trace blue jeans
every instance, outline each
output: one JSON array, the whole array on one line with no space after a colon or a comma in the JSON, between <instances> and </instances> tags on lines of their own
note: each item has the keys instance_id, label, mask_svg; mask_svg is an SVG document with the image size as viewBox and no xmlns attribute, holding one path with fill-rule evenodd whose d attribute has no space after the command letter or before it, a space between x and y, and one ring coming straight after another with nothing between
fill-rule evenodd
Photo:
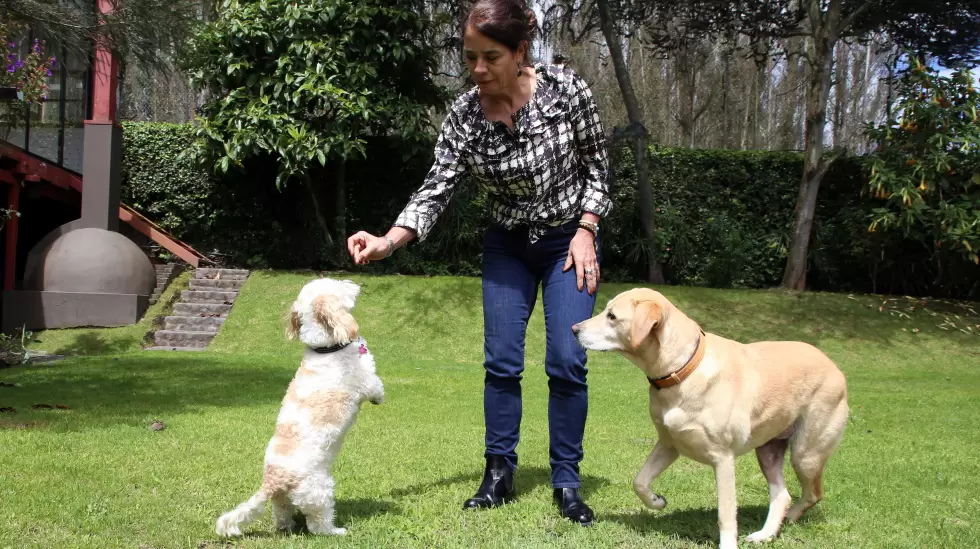
<instances>
[{"instance_id":1,"label":"blue jeans","mask_svg":"<svg viewBox=\"0 0 980 549\"><path fill-rule=\"evenodd\" d=\"M588 405L586 353L573 336L571 326L592 316L596 298L585 289L578 291L575 268L562 272L572 238L577 230L577 221L552 229L531 246L526 229L506 230L496 226L489 227L484 237L482 282L485 331L485 370L484 409L486 429L486 455L504 456L511 468L516 469L519 434L522 412L521 380L524 367L526 326L535 303L540 283L546 326L546 348L545 367L550 391L548 412L550 443L551 482L554 488L580 488L579 464L583 456L582 444Z\"/></svg>"}]
</instances>

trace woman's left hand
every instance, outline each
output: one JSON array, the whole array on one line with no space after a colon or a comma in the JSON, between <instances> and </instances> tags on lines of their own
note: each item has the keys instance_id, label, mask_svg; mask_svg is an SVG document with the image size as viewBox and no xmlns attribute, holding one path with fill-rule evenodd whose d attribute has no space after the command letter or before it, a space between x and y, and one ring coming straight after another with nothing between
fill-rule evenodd
<instances>
[{"instance_id":1,"label":"woman's left hand","mask_svg":"<svg viewBox=\"0 0 980 549\"><path fill-rule=\"evenodd\" d=\"M567 272L573 264L575 268L577 279L577 287L580 292L583 288L583 281L590 295L594 295L599 281L599 271L593 234L584 228L579 228L571 242L563 272Z\"/></svg>"}]
</instances>

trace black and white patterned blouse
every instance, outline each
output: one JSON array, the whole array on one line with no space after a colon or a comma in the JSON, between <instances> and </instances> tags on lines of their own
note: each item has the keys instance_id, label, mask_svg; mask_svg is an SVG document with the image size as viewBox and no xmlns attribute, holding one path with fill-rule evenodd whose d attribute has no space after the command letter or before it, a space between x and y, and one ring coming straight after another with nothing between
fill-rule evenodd
<instances>
[{"instance_id":1,"label":"black and white patterned blouse","mask_svg":"<svg viewBox=\"0 0 980 549\"><path fill-rule=\"evenodd\" d=\"M419 241L424 240L438 217L447 206L461 177L466 173L487 189L490 200L490 214L493 221L507 228L523 225L529 226L530 242L535 242L548 228L579 219L583 211L605 216L612 207L607 188L607 159L604 144L605 138L594 99L586 82L571 69L558 65L536 64L537 85L530 101L515 114L513 131L501 122L489 122L484 115L476 86L459 97L444 120L435 151L435 161L422 184L393 224L414 230Z\"/></svg>"}]
</instances>

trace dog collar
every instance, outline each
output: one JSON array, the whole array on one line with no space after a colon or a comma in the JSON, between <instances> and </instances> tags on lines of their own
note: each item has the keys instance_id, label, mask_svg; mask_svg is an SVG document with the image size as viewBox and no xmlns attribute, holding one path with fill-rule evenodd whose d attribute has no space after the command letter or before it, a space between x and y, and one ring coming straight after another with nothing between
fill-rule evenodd
<instances>
[{"instance_id":1,"label":"dog collar","mask_svg":"<svg viewBox=\"0 0 980 549\"><path fill-rule=\"evenodd\" d=\"M681 368L665 376L657 378L647 378L652 388L658 390L679 384L697 368L703 358L705 351L705 333L699 326L700 332L696 344L696 349L685 365Z\"/></svg>"},{"instance_id":2,"label":"dog collar","mask_svg":"<svg viewBox=\"0 0 980 549\"><path fill-rule=\"evenodd\" d=\"M326 347L315 347L311 349L318 354L327 354L336 352L350 346L352 342L349 342L345 344L337 344L332 346Z\"/></svg>"},{"instance_id":3,"label":"dog collar","mask_svg":"<svg viewBox=\"0 0 980 549\"><path fill-rule=\"evenodd\" d=\"M319 354L327 354L339 351L349 346L355 342L352 341L345 344L338 344L328 347L316 347L310 348L315 352ZM359 354L363 355L367 353L367 348L365 343L361 341L359 348Z\"/></svg>"}]
</instances>

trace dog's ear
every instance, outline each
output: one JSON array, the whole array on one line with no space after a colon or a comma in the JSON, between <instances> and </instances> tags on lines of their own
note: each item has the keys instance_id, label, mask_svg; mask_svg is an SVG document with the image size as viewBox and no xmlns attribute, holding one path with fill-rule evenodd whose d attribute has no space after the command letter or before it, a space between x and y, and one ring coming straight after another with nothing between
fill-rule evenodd
<instances>
[{"instance_id":1,"label":"dog's ear","mask_svg":"<svg viewBox=\"0 0 980 549\"><path fill-rule=\"evenodd\" d=\"M317 297L312 304L314 319L328 331L336 343L346 343L353 340L358 336L359 328L357 321L342 305L335 296L326 295Z\"/></svg>"},{"instance_id":2,"label":"dog's ear","mask_svg":"<svg viewBox=\"0 0 980 549\"><path fill-rule=\"evenodd\" d=\"M349 297L353 300L356 300L360 293L361 289L360 285L359 285L351 280L347 279L341 281L347 289Z\"/></svg>"},{"instance_id":3,"label":"dog's ear","mask_svg":"<svg viewBox=\"0 0 980 549\"><path fill-rule=\"evenodd\" d=\"M630 334L630 343L633 349L638 349L646 338L650 335L655 327L659 325L662 317L662 309L660 305L654 301L647 300L634 303L633 313Z\"/></svg>"},{"instance_id":4,"label":"dog's ear","mask_svg":"<svg viewBox=\"0 0 980 549\"><path fill-rule=\"evenodd\" d=\"M298 337L300 326L300 320L299 315L295 310L291 310L288 315L285 333L286 340L293 340Z\"/></svg>"}]
</instances>

